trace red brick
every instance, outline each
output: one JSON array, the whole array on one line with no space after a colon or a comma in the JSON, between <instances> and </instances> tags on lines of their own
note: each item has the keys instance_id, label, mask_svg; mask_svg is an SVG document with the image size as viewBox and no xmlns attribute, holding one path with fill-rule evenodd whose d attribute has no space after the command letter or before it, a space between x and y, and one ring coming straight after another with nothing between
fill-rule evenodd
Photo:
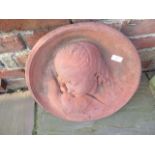
<instances>
[{"instance_id":1,"label":"red brick","mask_svg":"<svg viewBox=\"0 0 155 155\"><path fill-rule=\"evenodd\" d=\"M33 35L26 35L24 36L27 43L30 48L32 48L37 41L44 35L50 31L46 29L47 30L41 31L35 31Z\"/></svg>"},{"instance_id":2,"label":"red brick","mask_svg":"<svg viewBox=\"0 0 155 155\"><path fill-rule=\"evenodd\" d=\"M134 44L137 49L147 48L154 47L155 47L155 37L148 37L146 38L141 38L135 39L131 39L132 43Z\"/></svg>"},{"instance_id":3,"label":"red brick","mask_svg":"<svg viewBox=\"0 0 155 155\"><path fill-rule=\"evenodd\" d=\"M123 25L122 30L121 30L124 34L128 36L137 35L146 34L155 33L155 19L150 19L146 20L130 20L130 22Z\"/></svg>"},{"instance_id":4,"label":"red brick","mask_svg":"<svg viewBox=\"0 0 155 155\"><path fill-rule=\"evenodd\" d=\"M6 36L2 35L0 37L0 53L10 52L14 52L19 51L24 49L24 47L21 41L17 35L10 36Z\"/></svg>"},{"instance_id":5,"label":"red brick","mask_svg":"<svg viewBox=\"0 0 155 155\"><path fill-rule=\"evenodd\" d=\"M26 30L48 28L60 26L64 25L69 24L69 20L65 19L10 19L12 20L8 19L1 19L0 22L0 31L4 31L21 30Z\"/></svg>"},{"instance_id":6,"label":"red brick","mask_svg":"<svg viewBox=\"0 0 155 155\"><path fill-rule=\"evenodd\" d=\"M21 77L25 77L25 70L23 69L17 69L11 70L5 69L1 69L0 72L0 78L5 78L3 79L8 78Z\"/></svg>"}]
</instances>

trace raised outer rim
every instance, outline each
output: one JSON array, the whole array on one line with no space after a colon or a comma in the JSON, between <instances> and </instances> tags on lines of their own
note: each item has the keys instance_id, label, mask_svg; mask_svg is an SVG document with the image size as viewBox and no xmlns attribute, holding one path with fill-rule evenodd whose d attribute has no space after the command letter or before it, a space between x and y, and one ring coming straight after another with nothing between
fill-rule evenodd
<instances>
[{"instance_id":1,"label":"raised outer rim","mask_svg":"<svg viewBox=\"0 0 155 155\"><path fill-rule=\"evenodd\" d=\"M123 36L125 40L129 42L133 47L136 50L134 51L138 51L136 49L129 39L124 35L122 33L102 23L90 22L87 22L83 23L79 23L67 25L57 28L54 30L48 33L39 39L37 43L34 46L31 51L29 55L26 63L25 76L27 86L33 97L42 108L43 106L40 102L36 97L34 93L33 92L33 88L31 86L30 81L30 77L29 75L31 67L31 64L33 60L34 55L36 54L38 49L50 38L51 38L52 35L60 33L65 31L69 29L73 29L78 27L87 26L89 27L90 25L95 26L103 26L107 28L112 30L113 31L117 31L117 33L118 33ZM138 52L135 52L135 56L137 57L137 64L139 64L140 65L136 67L138 68L139 66L138 72L139 70L139 78L137 84L136 83L135 88L130 96L129 96L127 101L126 104L122 105L113 113L105 116L107 117L113 114L118 111L124 106L128 103L128 102L133 96L137 90L139 86L141 77L141 63ZM45 109L46 111L48 110L46 109ZM105 118L104 116L103 118ZM100 119L102 119L101 117Z\"/></svg>"}]
</instances>

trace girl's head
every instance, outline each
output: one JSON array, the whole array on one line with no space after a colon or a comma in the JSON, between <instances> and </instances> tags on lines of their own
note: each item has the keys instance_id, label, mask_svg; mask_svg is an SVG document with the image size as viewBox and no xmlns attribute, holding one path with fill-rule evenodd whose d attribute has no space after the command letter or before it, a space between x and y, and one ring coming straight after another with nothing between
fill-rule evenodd
<instances>
[{"instance_id":1,"label":"girl's head","mask_svg":"<svg viewBox=\"0 0 155 155\"><path fill-rule=\"evenodd\" d=\"M91 92L97 85L97 78L96 78L99 71L99 67L101 63L101 57L100 52L96 46L88 42L84 42L80 41L82 42L73 43L65 46L58 50L57 54L54 60L55 69L57 73L58 77L58 80L61 87L62 91L66 91L75 95L82 95Z\"/></svg>"}]
</instances>

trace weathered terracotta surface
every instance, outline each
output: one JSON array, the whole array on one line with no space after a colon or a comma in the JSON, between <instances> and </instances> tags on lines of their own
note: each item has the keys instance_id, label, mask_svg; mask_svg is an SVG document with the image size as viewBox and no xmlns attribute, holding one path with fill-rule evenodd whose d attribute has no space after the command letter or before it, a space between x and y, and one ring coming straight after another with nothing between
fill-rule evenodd
<instances>
[{"instance_id":1,"label":"weathered terracotta surface","mask_svg":"<svg viewBox=\"0 0 155 155\"><path fill-rule=\"evenodd\" d=\"M36 100L41 105L48 111L54 115L67 120L74 121L86 121L99 119L110 115L117 111L128 102L135 92L138 86L140 78L141 68L139 57L135 48L127 38L119 32L103 24L90 22L86 23L81 23L65 26L57 29L49 33L40 39L34 47L29 55L26 67L26 78L27 84L33 96Z\"/></svg>"}]
</instances>

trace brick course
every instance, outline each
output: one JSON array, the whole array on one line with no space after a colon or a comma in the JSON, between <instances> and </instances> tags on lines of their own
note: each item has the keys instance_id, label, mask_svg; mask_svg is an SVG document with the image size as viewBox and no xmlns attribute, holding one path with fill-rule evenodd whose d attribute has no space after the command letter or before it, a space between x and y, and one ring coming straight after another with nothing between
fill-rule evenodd
<instances>
[{"instance_id":1,"label":"brick course","mask_svg":"<svg viewBox=\"0 0 155 155\"><path fill-rule=\"evenodd\" d=\"M154 47L155 47L155 36L149 36L151 37L147 37L143 38L143 37L137 39L135 38L136 39L131 39L132 42L137 49L149 48Z\"/></svg>"},{"instance_id":2,"label":"brick course","mask_svg":"<svg viewBox=\"0 0 155 155\"><path fill-rule=\"evenodd\" d=\"M149 19L145 20L130 20L128 23L128 24L123 25L122 30L121 30L125 35L130 36L137 35L148 34L155 33L155 20L153 19Z\"/></svg>"},{"instance_id":3,"label":"brick course","mask_svg":"<svg viewBox=\"0 0 155 155\"><path fill-rule=\"evenodd\" d=\"M40 31L35 31L34 30L33 35L26 35L24 36L27 43L30 48L34 48L33 47L38 40L44 35L48 33L50 31L47 29Z\"/></svg>"},{"instance_id":4,"label":"brick course","mask_svg":"<svg viewBox=\"0 0 155 155\"><path fill-rule=\"evenodd\" d=\"M21 41L17 35L18 34L13 35L15 34L11 35L6 35L2 34L1 36L0 34L0 54L3 53L9 52L13 52L20 51L24 49L24 47Z\"/></svg>"},{"instance_id":5,"label":"brick course","mask_svg":"<svg viewBox=\"0 0 155 155\"><path fill-rule=\"evenodd\" d=\"M6 32L16 30L32 30L48 28L52 28L64 25L69 24L69 20L65 19L51 19L53 20L47 19L11 19L13 20L7 19L9 20L5 19L1 19L0 22L0 31Z\"/></svg>"}]
</instances>

